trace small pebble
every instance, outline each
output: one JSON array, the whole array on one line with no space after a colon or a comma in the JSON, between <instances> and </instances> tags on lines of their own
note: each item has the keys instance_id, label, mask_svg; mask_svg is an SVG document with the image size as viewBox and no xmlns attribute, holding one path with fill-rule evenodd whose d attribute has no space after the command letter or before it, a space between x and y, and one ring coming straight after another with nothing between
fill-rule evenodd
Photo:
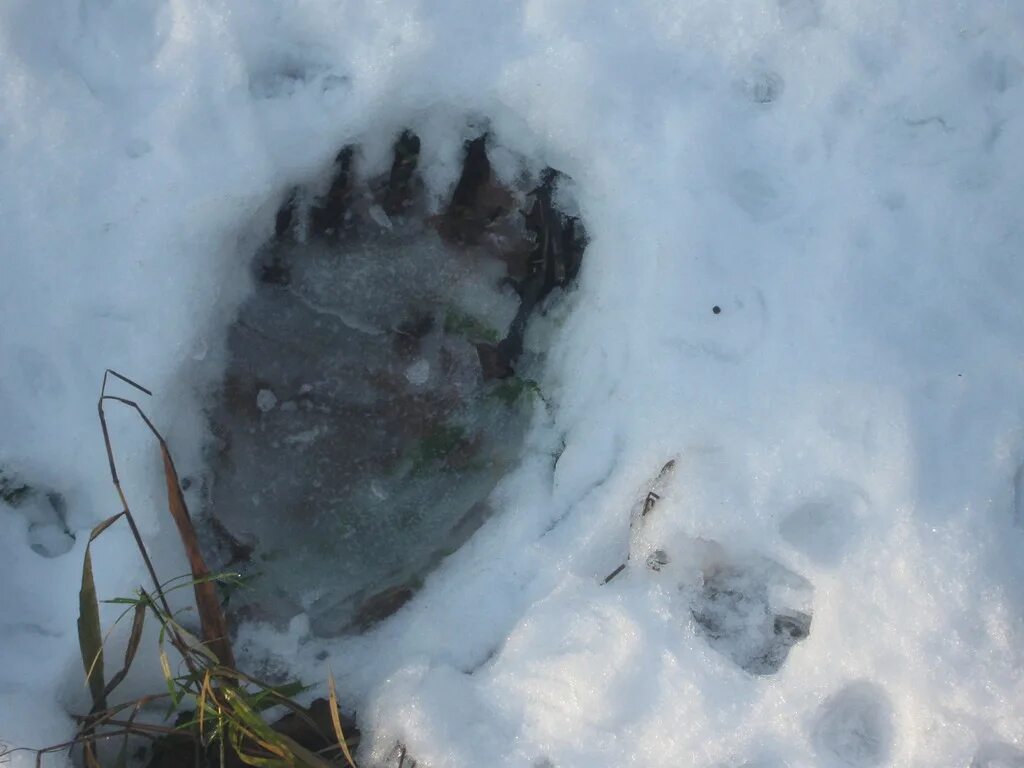
<instances>
[{"instance_id":1,"label":"small pebble","mask_svg":"<svg viewBox=\"0 0 1024 768\"><path fill-rule=\"evenodd\" d=\"M415 386L419 386L424 384L428 381L430 374L430 364L426 359L420 358L406 369L405 376L409 383Z\"/></svg>"},{"instance_id":2,"label":"small pebble","mask_svg":"<svg viewBox=\"0 0 1024 768\"><path fill-rule=\"evenodd\" d=\"M257 393L256 403L257 407L260 411L265 413L271 411L276 405L278 401L276 397L272 391L268 389L262 389Z\"/></svg>"},{"instance_id":3,"label":"small pebble","mask_svg":"<svg viewBox=\"0 0 1024 768\"><path fill-rule=\"evenodd\" d=\"M368 210L370 218L379 226L383 229L391 230L392 224L389 218L381 206L377 205L372 205Z\"/></svg>"}]
</instances>

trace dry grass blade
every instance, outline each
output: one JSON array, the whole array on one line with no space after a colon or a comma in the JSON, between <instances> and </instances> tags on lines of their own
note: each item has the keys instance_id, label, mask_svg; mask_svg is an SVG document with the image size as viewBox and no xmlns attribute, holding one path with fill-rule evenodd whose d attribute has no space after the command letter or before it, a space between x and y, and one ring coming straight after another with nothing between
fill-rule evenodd
<instances>
[{"instance_id":1,"label":"dry grass blade","mask_svg":"<svg viewBox=\"0 0 1024 768\"><path fill-rule=\"evenodd\" d=\"M299 682L274 687L236 670L226 622L214 584L224 576L211 574L205 563L167 443L143 410L133 401L106 393L107 377L113 377L150 395L149 391L116 372L108 371L97 403L112 480L122 504L122 511L98 524L91 533L84 556L78 622L80 648L93 704L88 715L75 717L82 727L70 742L34 750L39 766L44 755L81 745L81 763L88 768L100 768L96 745L101 741L123 738L120 751L112 758L116 767L127 765L129 738L140 737L162 744L172 739L177 745L170 759L207 764L219 752L219 766L243 764L268 768L329 768L341 762L330 735L331 729L350 768L357 768L342 728L334 677L330 678L330 702L318 699L307 709L290 698L306 688ZM169 506L187 557L201 625L201 637L196 637L177 622L166 597L164 583L158 578L120 482L104 411L106 402L117 402L134 410L160 444ZM124 653L123 667L104 685L103 637L91 555L91 543L120 518L124 516L154 586L150 593L140 587L136 598L120 597L106 602L124 607L108 634L130 613L134 614ZM108 707L107 699L126 677L138 655L148 610L159 623L158 655L167 691ZM149 701L169 699L168 717L177 710L180 714L172 728L135 722L137 715ZM277 706L287 707L290 713L272 726L263 712ZM172 669L168 641L187 670L179 674ZM194 717L181 712L181 702L196 702ZM321 706L328 706L332 727L327 727ZM127 721L118 715L130 708ZM5 755L0 743L0 759Z\"/></svg>"},{"instance_id":2,"label":"dry grass blade","mask_svg":"<svg viewBox=\"0 0 1024 768\"><path fill-rule=\"evenodd\" d=\"M341 726L338 701L336 693L336 684L332 673L330 673L328 680L330 713L333 727L338 744L348 763L352 768L356 767Z\"/></svg>"},{"instance_id":3,"label":"dry grass blade","mask_svg":"<svg viewBox=\"0 0 1024 768\"><path fill-rule=\"evenodd\" d=\"M256 766L274 766L283 765L292 768L330 768L330 763L304 747L288 736L273 729L262 719L249 703L246 696L238 689L227 685L222 691L225 701L231 710L231 718L232 743L240 759L246 764ZM268 757L254 753L250 748L254 746L275 757Z\"/></svg>"},{"instance_id":4,"label":"dry grass blade","mask_svg":"<svg viewBox=\"0 0 1024 768\"><path fill-rule=\"evenodd\" d=\"M202 555L197 536L182 493L179 479L167 446L161 439L161 446L168 497L169 508L178 529L190 566L194 583L195 598L204 640L223 665L233 667L235 663L228 635L227 623L221 608L215 585L210 578L211 574Z\"/></svg>"},{"instance_id":5,"label":"dry grass blade","mask_svg":"<svg viewBox=\"0 0 1024 768\"><path fill-rule=\"evenodd\" d=\"M149 396L152 396L152 392L129 378L111 369L107 369L104 374L102 385L102 389L105 391L107 379L108 376L112 376L131 386Z\"/></svg>"},{"instance_id":6,"label":"dry grass blade","mask_svg":"<svg viewBox=\"0 0 1024 768\"><path fill-rule=\"evenodd\" d=\"M126 399L107 395L106 390L108 376L112 375L149 395L149 391L120 374L108 369L104 375L100 396L97 402L97 409L112 482L122 504L121 514L125 517L144 563L153 583L155 596L159 599L166 614L172 613L139 530L135 522L119 479L104 408L104 404L108 400L121 403L135 410L146 425L163 446L164 440L137 403ZM99 534L94 530L93 536Z\"/></svg>"},{"instance_id":7,"label":"dry grass blade","mask_svg":"<svg viewBox=\"0 0 1024 768\"><path fill-rule=\"evenodd\" d=\"M83 755L86 768L102 768L96 758L92 742L86 742L83 746Z\"/></svg>"},{"instance_id":8,"label":"dry grass blade","mask_svg":"<svg viewBox=\"0 0 1024 768\"><path fill-rule=\"evenodd\" d=\"M214 665L219 665L219 658L198 638L172 619L165 618L164 623L175 639L175 647L184 654L190 652L202 658L203 663L209 662Z\"/></svg>"},{"instance_id":9,"label":"dry grass blade","mask_svg":"<svg viewBox=\"0 0 1024 768\"><path fill-rule=\"evenodd\" d=\"M173 707L177 707L180 699L180 695L176 685L168 656L162 642L159 649L159 660L163 676L168 689L168 692L173 703Z\"/></svg>"},{"instance_id":10,"label":"dry grass blade","mask_svg":"<svg viewBox=\"0 0 1024 768\"><path fill-rule=\"evenodd\" d=\"M230 741L232 748L237 756L244 764L258 768L295 768L294 764L290 765L287 761L279 757L268 757L256 754L247 750L246 740L250 735L243 730L233 728L230 732Z\"/></svg>"},{"instance_id":11,"label":"dry grass blade","mask_svg":"<svg viewBox=\"0 0 1024 768\"><path fill-rule=\"evenodd\" d=\"M121 517L120 513L104 520L93 529L85 551L79 597L79 614L77 622L80 649L93 704L93 711L98 712L106 709L106 689L104 680L103 639L93 572L91 553L91 543L111 525Z\"/></svg>"},{"instance_id":12,"label":"dry grass blade","mask_svg":"<svg viewBox=\"0 0 1024 768\"><path fill-rule=\"evenodd\" d=\"M93 528L90 534L89 544L97 538L108 528L114 523L118 521L125 513L121 512L111 516L102 521Z\"/></svg>"},{"instance_id":13,"label":"dry grass blade","mask_svg":"<svg viewBox=\"0 0 1024 768\"><path fill-rule=\"evenodd\" d=\"M199 728L200 742L204 745L208 743L205 738L206 703L208 699L211 703L216 701L210 683L211 674L209 670L205 670L204 677L197 703L197 710L199 721Z\"/></svg>"},{"instance_id":14,"label":"dry grass blade","mask_svg":"<svg viewBox=\"0 0 1024 768\"><path fill-rule=\"evenodd\" d=\"M287 736L281 735L282 740L290 752L291 757L297 760L297 766L311 768L334 768L334 764L329 762L323 758L304 747L294 740Z\"/></svg>"},{"instance_id":15,"label":"dry grass blade","mask_svg":"<svg viewBox=\"0 0 1024 768\"><path fill-rule=\"evenodd\" d=\"M104 691L105 695L109 695L122 681L128 672L137 652L141 639L147 607L147 603L141 600L135 605L131 630L125 652L123 667L111 678Z\"/></svg>"}]
</instances>

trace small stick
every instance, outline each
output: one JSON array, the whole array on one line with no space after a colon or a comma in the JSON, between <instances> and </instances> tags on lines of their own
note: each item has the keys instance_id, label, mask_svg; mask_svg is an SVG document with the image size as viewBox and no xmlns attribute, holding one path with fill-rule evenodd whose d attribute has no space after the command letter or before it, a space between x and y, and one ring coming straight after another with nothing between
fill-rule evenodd
<instances>
[{"instance_id":1,"label":"small stick","mask_svg":"<svg viewBox=\"0 0 1024 768\"><path fill-rule=\"evenodd\" d=\"M606 585L622 572L626 568L626 563L622 563L614 570L602 581L602 585Z\"/></svg>"}]
</instances>

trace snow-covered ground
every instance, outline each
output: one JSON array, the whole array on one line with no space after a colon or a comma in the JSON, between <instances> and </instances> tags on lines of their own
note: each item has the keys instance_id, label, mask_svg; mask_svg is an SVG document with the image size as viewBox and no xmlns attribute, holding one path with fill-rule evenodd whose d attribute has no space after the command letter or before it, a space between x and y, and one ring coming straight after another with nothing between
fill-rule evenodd
<instances>
[{"instance_id":1,"label":"snow-covered ground","mask_svg":"<svg viewBox=\"0 0 1024 768\"><path fill-rule=\"evenodd\" d=\"M75 626L78 582L87 529L115 511L94 404L103 368L120 369L156 390L150 413L166 431L184 473L197 471L205 428L199 396L223 352L227 324L250 288L248 263L289 186L321 173L344 143L359 142L369 170L385 168L397 131L411 126L423 139L422 171L438 203L457 180L463 140L489 124L495 147L565 171L591 238L577 291L530 332L554 345L541 385L554 409L538 413L520 467L498 488L498 514L432 578L414 601L367 637L314 641L300 616L286 633L247 626L239 650L316 682L332 669L364 729L363 765L382 763L397 742L429 768L493 766L1024 766L1024 6L1014 0L827 0L443 1L7 0L0 8L0 466L63 500L74 547L41 505L0 510L0 740L25 747L64 740L85 700ZM183 571L163 504L154 445L128 415L112 424L130 496L169 574ZM781 607L811 624L774 674L750 673L766 612ZM112 529L94 548L100 595L125 594L142 576L125 530ZM654 482L662 495L639 532L629 521ZM633 550L629 567L607 585L601 581ZM160 677L156 670L133 681L139 694Z\"/></svg>"}]
</instances>

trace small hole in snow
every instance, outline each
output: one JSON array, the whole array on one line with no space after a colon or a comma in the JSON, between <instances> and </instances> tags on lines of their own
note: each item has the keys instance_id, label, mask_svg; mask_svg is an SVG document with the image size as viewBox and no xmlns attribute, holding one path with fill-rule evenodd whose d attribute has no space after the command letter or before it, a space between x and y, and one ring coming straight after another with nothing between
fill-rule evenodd
<instances>
[{"instance_id":1,"label":"small hole in snow","mask_svg":"<svg viewBox=\"0 0 1024 768\"><path fill-rule=\"evenodd\" d=\"M720 306L716 305L712 308L712 312L716 315L720 314L722 310L721 310Z\"/></svg>"}]
</instances>

